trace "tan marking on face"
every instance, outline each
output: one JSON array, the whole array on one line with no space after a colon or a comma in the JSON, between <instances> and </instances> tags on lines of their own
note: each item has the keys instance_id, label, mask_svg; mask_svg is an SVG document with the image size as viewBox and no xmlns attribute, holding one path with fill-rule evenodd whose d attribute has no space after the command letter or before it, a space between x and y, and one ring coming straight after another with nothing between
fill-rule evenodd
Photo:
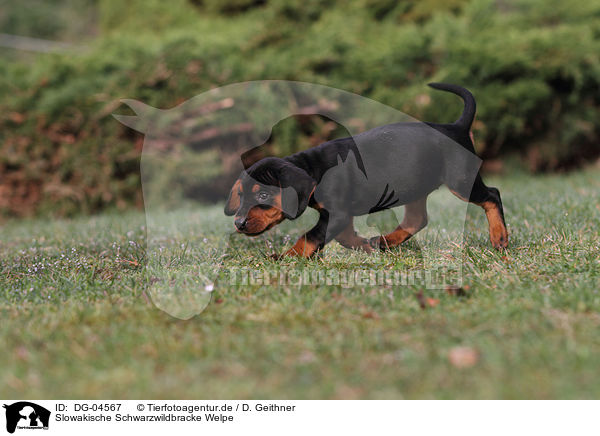
<instances>
[{"instance_id":1,"label":"tan marking on face","mask_svg":"<svg viewBox=\"0 0 600 436\"><path fill-rule=\"evenodd\" d=\"M227 204L227 210L232 214L239 209L241 201L242 185L241 181L239 178L234 184L231 190L229 200Z\"/></svg>"},{"instance_id":2,"label":"tan marking on face","mask_svg":"<svg viewBox=\"0 0 600 436\"><path fill-rule=\"evenodd\" d=\"M246 216L247 220L245 232L251 234L258 234L270 229L275 225L283 221L284 217L281 207L281 193L280 193L274 197L273 205L266 209L261 207L255 206L251 208Z\"/></svg>"},{"instance_id":3,"label":"tan marking on face","mask_svg":"<svg viewBox=\"0 0 600 436\"><path fill-rule=\"evenodd\" d=\"M257 193L260 189L260 185L256 184L254 185L253 185L252 189L252 193Z\"/></svg>"}]
</instances>

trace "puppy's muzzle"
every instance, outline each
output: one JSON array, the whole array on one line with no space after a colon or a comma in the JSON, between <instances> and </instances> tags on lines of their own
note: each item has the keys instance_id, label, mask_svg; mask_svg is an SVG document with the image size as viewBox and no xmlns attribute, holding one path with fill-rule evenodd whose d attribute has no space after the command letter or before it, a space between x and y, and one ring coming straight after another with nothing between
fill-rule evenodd
<instances>
[{"instance_id":1,"label":"puppy's muzzle","mask_svg":"<svg viewBox=\"0 0 600 436\"><path fill-rule=\"evenodd\" d=\"M247 219L244 217L237 217L234 222L235 226L239 232L244 231L246 228L247 223Z\"/></svg>"}]
</instances>

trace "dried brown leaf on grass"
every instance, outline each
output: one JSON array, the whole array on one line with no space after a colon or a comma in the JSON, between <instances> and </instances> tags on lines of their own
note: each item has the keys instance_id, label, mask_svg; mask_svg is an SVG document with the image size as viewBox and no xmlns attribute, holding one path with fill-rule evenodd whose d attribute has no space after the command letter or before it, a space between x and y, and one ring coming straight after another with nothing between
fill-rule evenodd
<instances>
[{"instance_id":1,"label":"dried brown leaf on grass","mask_svg":"<svg viewBox=\"0 0 600 436\"><path fill-rule=\"evenodd\" d=\"M440 301L441 300L429 297L426 297L423 292L423 290L421 290L415 294L415 296L419 304L419 305L423 310L429 307L434 307L438 305Z\"/></svg>"},{"instance_id":2,"label":"dried brown leaf on grass","mask_svg":"<svg viewBox=\"0 0 600 436\"><path fill-rule=\"evenodd\" d=\"M452 296L461 297L466 297L470 294L468 292L470 288L468 285L466 285L462 287L451 285L450 285L445 288L447 294Z\"/></svg>"},{"instance_id":3,"label":"dried brown leaf on grass","mask_svg":"<svg viewBox=\"0 0 600 436\"><path fill-rule=\"evenodd\" d=\"M479 354L477 350L471 347L465 346L458 346L450 349L448 353L448 358L451 365L457 368L463 369L472 367L478 363L479 359Z\"/></svg>"}]
</instances>

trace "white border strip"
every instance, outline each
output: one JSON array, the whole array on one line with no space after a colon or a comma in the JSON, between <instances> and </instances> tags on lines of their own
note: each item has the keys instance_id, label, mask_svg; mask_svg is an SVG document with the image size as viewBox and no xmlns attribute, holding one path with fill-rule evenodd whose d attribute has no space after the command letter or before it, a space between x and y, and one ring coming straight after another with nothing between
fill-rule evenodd
<instances>
[{"instance_id":1,"label":"white border strip","mask_svg":"<svg viewBox=\"0 0 600 436\"><path fill-rule=\"evenodd\" d=\"M57 401L31 401L51 411L48 430L35 431L25 428L17 428L14 434L19 436L34 435L130 435L142 431L146 434L190 434L235 435L245 434L276 435L338 434L349 435L402 434L419 435L499 435L527 434L562 435L566 434L587 435L600 435L597 416L600 404L596 401L276 401L269 400L263 401L181 401L177 400L99 401ZM6 434L6 415L1 412L0 433ZM8 405L20 400L2 401ZM27 425L27 419L18 422Z\"/></svg>"}]
</instances>

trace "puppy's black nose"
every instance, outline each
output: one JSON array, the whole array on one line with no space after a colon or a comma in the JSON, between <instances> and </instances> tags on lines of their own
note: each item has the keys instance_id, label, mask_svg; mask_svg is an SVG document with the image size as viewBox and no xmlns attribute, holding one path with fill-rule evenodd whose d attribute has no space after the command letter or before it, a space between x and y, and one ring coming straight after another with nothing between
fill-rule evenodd
<instances>
[{"instance_id":1,"label":"puppy's black nose","mask_svg":"<svg viewBox=\"0 0 600 436\"><path fill-rule=\"evenodd\" d=\"M242 229L243 231L246 226L247 221L245 217L240 217L235 219L234 223L237 229L241 231Z\"/></svg>"}]
</instances>

